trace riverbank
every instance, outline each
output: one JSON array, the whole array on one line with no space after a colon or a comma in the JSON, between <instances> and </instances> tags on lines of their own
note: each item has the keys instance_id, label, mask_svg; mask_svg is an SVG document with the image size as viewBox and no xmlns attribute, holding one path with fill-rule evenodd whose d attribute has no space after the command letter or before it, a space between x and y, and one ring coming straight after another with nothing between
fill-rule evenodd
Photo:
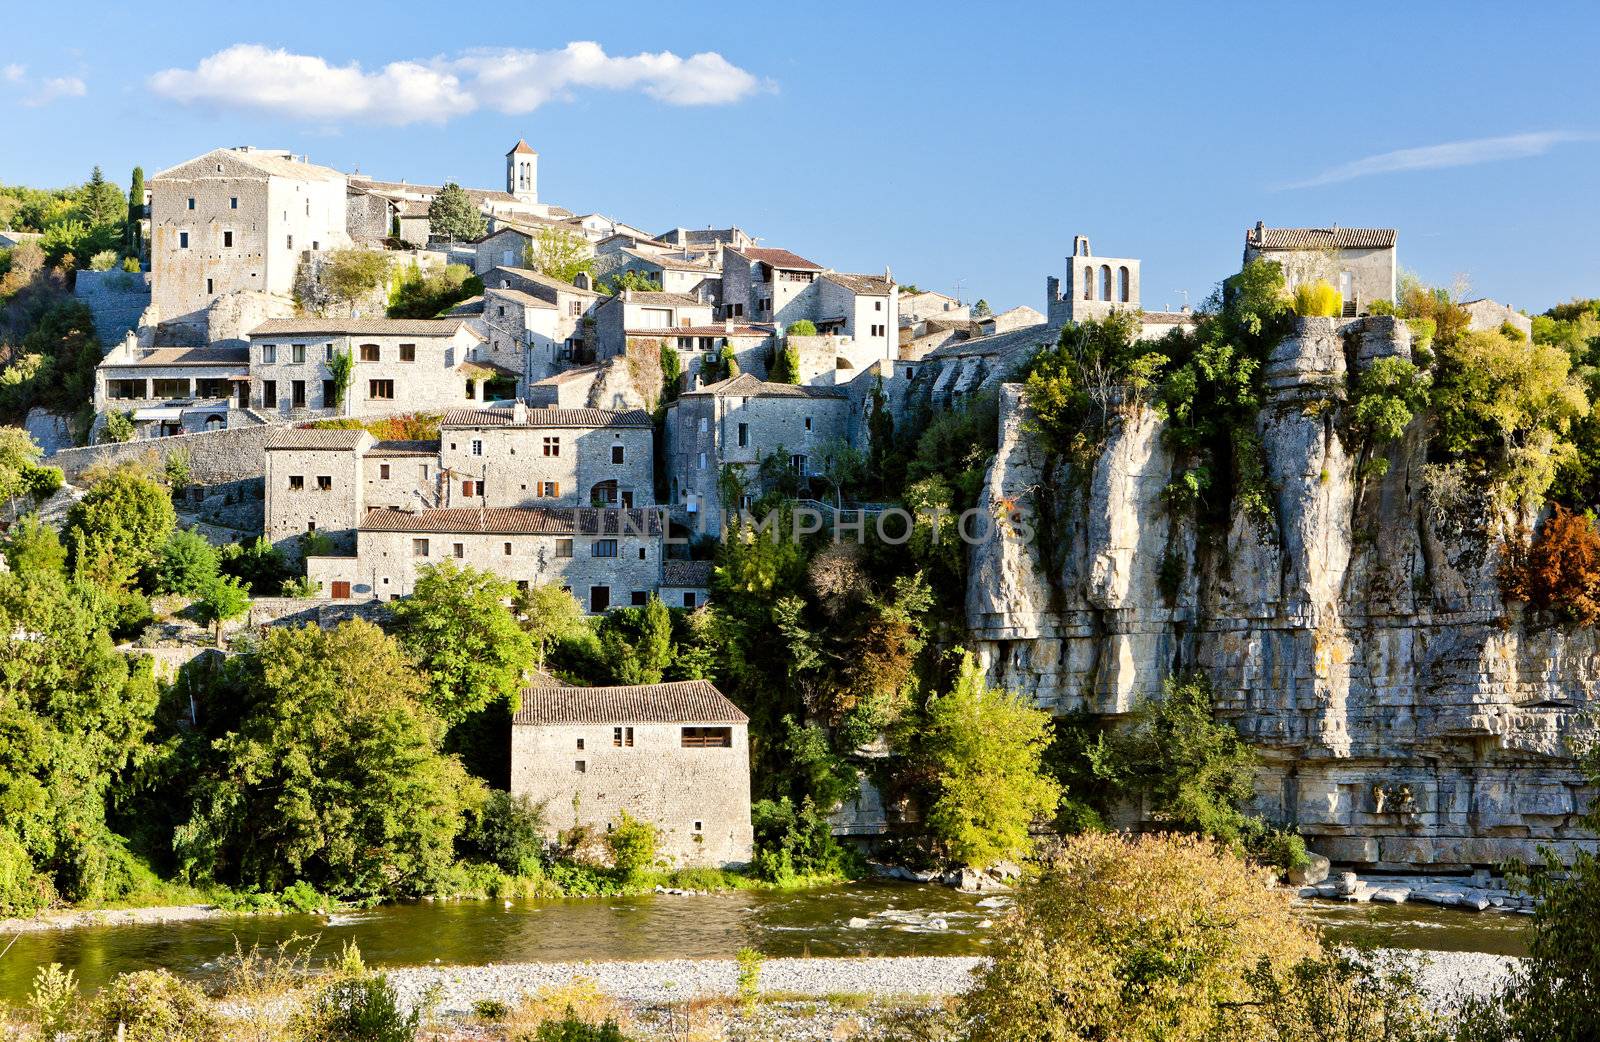
<instances>
[{"instance_id":1,"label":"riverbank","mask_svg":"<svg viewBox=\"0 0 1600 1042\"><path fill-rule=\"evenodd\" d=\"M232 915L248 915L252 913L226 910L212 903L186 905L101 909L67 909L42 913L36 917L0 919L0 936L9 937L17 934L78 929L88 927L144 926L207 920Z\"/></svg>"}]
</instances>

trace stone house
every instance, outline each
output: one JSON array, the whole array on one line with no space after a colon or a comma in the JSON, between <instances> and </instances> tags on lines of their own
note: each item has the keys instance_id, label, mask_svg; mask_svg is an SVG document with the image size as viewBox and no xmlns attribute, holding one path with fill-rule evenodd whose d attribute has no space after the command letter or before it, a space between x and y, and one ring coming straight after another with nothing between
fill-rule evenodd
<instances>
[{"instance_id":1,"label":"stone house","mask_svg":"<svg viewBox=\"0 0 1600 1042\"><path fill-rule=\"evenodd\" d=\"M520 587L556 583L571 591L586 611L598 614L620 605L642 605L659 590L663 555L663 524L658 511L546 507L457 507L414 509L378 508L368 510L359 522L354 555L308 557L307 574L335 599L393 599L411 594L421 569L447 560L498 575Z\"/></svg>"},{"instance_id":2,"label":"stone house","mask_svg":"<svg viewBox=\"0 0 1600 1042\"><path fill-rule=\"evenodd\" d=\"M1367 314L1372 300L1395 300L1397 281L1396 230L1392 229L1355 228L1269 228L1259 221L1245 235L1243 262L1260 259L1277 261L1281 265L1289 291L1301 284L1322 280L1337 288L1343 297L1345 318Z\"/></svg>"},{"instance_id":3,"label":"stone house","mask_svg":"<svg viewBox=\"0 0 1600 1042\"><path fill-rule=\"evenodd\" d=\"M565 370L530 384L527 404L532 407L571 409L589 407L591 393L601 375L602 365L592 364Z\"/></svg>"},{"instance_id":4,"label":"stone house","mask_svg":"<svg viewBox=\"0 0 1600 1042\"><path fill-rule=\"evenodd\" d=\"M579 276L584 285L568 283L532 269L517 267L497 266L484 276L487 297L489 289L508 289L517 290L551 304L555 310L555 327L547 333L540 326L531 329L538 336L546 336L550 342L549 354L539 351L530 352L525 370L527 380L536 381L573 364L582 364L593 360L595 350L591 319L596 303L602 297L587 282L587 276Z\"/></svg>"},{"instance_id":5,"label":"stone house","mask_svg":"<svg viewBox=\"0 0 1600 1042\"><path fill-rule=\"evenodd\" d=\"M1037 310L1025 305L1021 305L974 320L978 329L978 335L987 336L1045 323L1047 318Z\"/></svg>"},{"instance_id":6,"label":"stone house","mask_svg":"<svg viewBox=\"0 0 1600 1042\"><path fill-rule=\"evenodd\" d=\"M848 338L849 342L842 350L841 357L848 361L850 369L860 370L880 359L892 358L898 343L898 289L888 271L882 276L840 273L828 271L817 281L814 323L821 334L832 334Z\"/></svg>"},{"instance_id":7,"label":"stone house","mask_svg":"<svg viewBox=\"0 0 1600 1042\"><path fill-rule=\"evenodd\" d=\"M440 425L439 463L450 483L442 506L529 507L645 506L654 503L653 421L645 411L613 412L597 409L529 408L520 401L509 407L447 411Z\"/></svg>"},{"instance_id":8,"label":"stone house","mask_svg":"<svg viewBox=\"0 0 1600 1042\"><path fill-rule=\"evenodd\" d=\"M723 316L732 318L786 325L803 318L815 321L814 297L808 292L824 270L822 266L783 249L747 247L723 249Z\"/></svg>"},{"instance_id":9,"label":"stone house","mask_svg":"<svg viewBox=\"0 0 1600 1042\"><path fill-rule=\"evenodd\" d=\"M221 295L244 290L289 297L303 251L348 245L345 175L282 151L242 147L220 148L156 174L148 181L151 197L150 253L152 274L152 301L160 322L181 323L204 333L207 307Z\"/></svg>"},{"instance_id":10,"label":"stone house","mask_svg":"<svg viewBox=\"0 0 1600 1042\"><path fill-rule=\"evenodd\" d=\"M850 438L850 394L843 388L768 383L746 374L683 394L666 409L664 438L669 495L675 518L701 533L719 532L725 510L738 510L741 504L722 504L718 482L724 466L733 466L752 482L763 458L779 453L802 477L815 474L815 456L825 444Z\"/></svg>"},{"instance_id":11,"label":"stone house","mask_svg":"<svg viewBox=\"0 0 1600 1042\"><path fill-rule=\"evenodd\" d=\"M933 291L921 291L914 293L907 293L902 290L898 299L900 324L914 326L933 318L951 319L963 322L971 318L970 307L952 297Z\"/></svg>"},{"instance_id":12,"label":"stone house","mask_svg":"<svg viewBox=\"0 0 1600 1042\"><path fill-rule=\"evenodd\" d=\"M520 268L523 264L534 237L531 231L512 223L504 223L472 243L475 253L473 272L481 276L497 267Z\"/></svg>"},{"instance_id":13,"label":"stone house","mask_svg":"<svg viewBox=\"0 0 1600 1042\"><path fill-rule=\"evenodd\" d=\"M687 229L680 226L654 237L659 241L678 248L706 251L713 251L719 246L745 249L756 246L756 240L737 226L726 228Z\"/></svg>"},{"instance_id":14,"label":"stone house","mask_svg":"<svg viewBox=\"0 0 1600 1042\"><path fill-rule=\"evenodd\" d=\"M668 607L692 610L709 603L713 567L713 561L697 560L668 559L663 562L659 598Z\"/></svg>"},{"instance_id":15,"label":"stone house","mask_svg":"<svg viewBox=\"0 0 1600 1042\"><path fill-rule=\"evenodd\" d=\"M599 213L590 213L566 217L565 222L592 243L598 244L607 239L619 235L635 241L646 241L652 238L647 232Z\"/></svg>"},{"instance_id":16,"label":"stone house","mask_svg":"<svg viewBox=\"0 0 1600 1042\"><path fill-rule=\"evenodd\" d=\"M563 326L557 304L519 289L494 288L485 290L482 301L482 323L486 334L489 354L495 361L519 371L518 395L525 395L532 383L566 364L570 354L569 338L561 336Z\"/></svg>"},{"instance_id":17,"label":"stone house","mask_svg":"<svg viewBox=\"0 0 1600 1042\"><path fill-rule=\"evenodd\" d=\"M774 348L774 329L769 326L739 324L730 318L704 325L681 326L669 330L631 329L626 332L627 340L653 340L676 351L680 359L682 387L691 389L706 386L708 366L719 358L724 345L731 347L741 372L752 374L763 380L767 377Z\"/></svg>"},{"instance_id":18,"label":"stone house","mask_svg":"<svg viewBox=\"0 0 1600 1042\"><path fill-rule=\"evenodd\" d=\"M329 536L338 550L354 551L355 534L363 516L365 481L363 457L376 441L371 434L363 430L330 430L286 428L272 434L264 445L265 537L292 557L299 557L298 539L312 530Z\"/></svg>"},{"instance_id":19,"label":"stone house","mask_svg":"<svg viewBox=\"0 0 1600 1042\"><path fill-rule=\"evenodd\" d=\"M592 688L543 686L525 688L512 724L510 792L544 805L546 828L551 836L576 825L602 832L616 823L623 812L653 824L658 830L660 853L681 867L738 867L753 857L749 772L748 717L706 680L636 686Z\"/></svg>"},{"instance_id":20,"label":"stone house","mask_svg":"<svg viewBox=\"0 0 1600 1042\"><path fill-rule=\"evenodd\" d=\"M665 248L653 250L625 246L617 250L605 252L597 257L595 272L597 279L609 281L630 270L650 279L660 286L663 292L691 295L709 304L717 305L721 289L721 271L716 255Z\"/></svg>"},{"instance_id":21,"label":"stone house","mask_svg":"<svg viewBox=\"0 0 1600 1042\"><path fill-rule=\"evenodd\" d=\"M1532 340L1532 321L1530 317L1505 304L1486 298L1480 298L1464 302L1460 305L1469 315L1468 329L1474 331L1498 331L1507 323L1522 334L1523 339Z\"/></svg>"},{"instance_id":22,"label":"stone house","mask_svg":"<svg viewBox=\"0 0 1600 1042\"><path fill-rule=\"evenodd\" d=\"M706 328L712 326L713 306L694 296L679 293L626 290L615 296L602 298L594 309L595 348L597 361L624 353L628 339L638 337L660 337L679 328Z\"/></svg>"},{"instance_id":23,"label":"stone house","mask_svg":"<svg viewBox=\"0 0 1600 1042\"><path fill-rule=\"evenodd\" d=\"M348 319L316 318L272 319L250 331L250 403L255 408L287 418L305 418L341 415L374 415L475 406L512 395L521 373L490 358L486 339L466 318L428 319ZM349 387L340 405L330 364L336 355L347 353L354 359Z\"/></svg>"},{"instance_id":24,"label":"stone house","mask_svg":"<svg viewBox=\"0 0 1600 1042\"><path fill-rule=\"evenodd\" d=\"M137 437L157 437L201 430L225 428L236 420L231 410L249 405L249 350L232 347L141 347L136 337L129 337L111 349L96 368L93 404L97 415L113 410L132 410Z\"/></svg>"}]
</instances>

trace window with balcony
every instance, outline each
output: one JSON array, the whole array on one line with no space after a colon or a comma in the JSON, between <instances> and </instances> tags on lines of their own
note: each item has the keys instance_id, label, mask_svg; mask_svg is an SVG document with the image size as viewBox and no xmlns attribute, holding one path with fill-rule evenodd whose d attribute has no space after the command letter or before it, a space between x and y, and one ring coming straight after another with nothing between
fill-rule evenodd
<instances>
[{"instance_id":1,"label":"window with balcony","mask_svg":"<svg viewBox=\"0 0 1600 1042\"><path fill-rule=\"evenodd\" d=\"M686 726L681 729L681 748L732 748L732 727L690 727Z\"/></svg>"}]
</instances>

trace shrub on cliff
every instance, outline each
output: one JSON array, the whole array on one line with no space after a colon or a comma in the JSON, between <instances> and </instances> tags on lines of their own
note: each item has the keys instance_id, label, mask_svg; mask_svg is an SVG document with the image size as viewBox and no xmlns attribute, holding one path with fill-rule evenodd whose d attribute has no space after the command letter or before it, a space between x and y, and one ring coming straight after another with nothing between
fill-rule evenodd
<instances>
[{"instance_id":1,"label":"shrub on cliff","mask_svg":"<svg viewBox=\"0 0 1600 1042\"><path fill-rule=\"evenodd\" d=\"M1570 622L1589 627L1600 621L1600 534L1592 515L1572 513L1557 505L1529 544L1524 544L1520 536L1508 541L1499 575L1502 592L1507 598L1524 601L1541 610L1556 611Z\"/></svg>"},{"instance_id":2,"label":"shrub on cliff","mask_svg":"<svg viewBox=\"0 0 1600 1042\"><path fill-rule=\"evenodd\" d=\"M1320 279L1313 282L1303 283L1295 287L1293 295L1295 314L1302 317L1340 317L1343 313L1343 296L1337 289L1325 281Z\"/></svg>"}]
</instances>

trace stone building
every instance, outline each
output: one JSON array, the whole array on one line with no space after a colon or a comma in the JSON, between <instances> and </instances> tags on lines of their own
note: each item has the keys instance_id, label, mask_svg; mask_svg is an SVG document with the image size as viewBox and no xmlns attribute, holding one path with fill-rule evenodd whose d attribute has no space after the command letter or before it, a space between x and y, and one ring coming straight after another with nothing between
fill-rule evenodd
<instances>
[{"instance_id":1,"label":"stone building","mask_svg":"<svg viewBox=\"0 0 1600 1042\"><path fill-rule=\"evenodd\" d=\"M220 148L158 173L150 179L152 300L160 322L184 324L205 331L207 307L221 295L244 290L290 297L303 251L348 245L345 174L309 163L284 151L242 148Z\"/></svg>"},{"instance_id":2,"label":"stone building","mask_svg":"<svg viewBox=\"0 0 1600 1042\"><path fill-rule=\"evenodd\" d=\"M814 322L819 333L849 337L849 348L840 354L853 369L861 370L877 360L892 358L898 341L898 288L887 270L883 276L825 272L815 285L816 296Z\"/></svg>"},{"instance_id":3,"label":"stone building","mask_svg":"<svg viewBox=\"0 0 1600 1042\"><path fill-rule=\"evenodd\" d=\"M949 319L964 322L971 318L970 307L947 295L933 291L923 291L908 293L902 291L899 297L899 318L902 325L916 326L930 319Z\"/></svg>"},{"instance_id":4,"label":"stone building","mask_svg":"<svg viewBox=\"0 0 1600 1042\"><path fill-rule=\"evenodd\" d=\"M556 304L518 289L494 288L485 290L482 300L482 320L489 356L501 364L519 372L518 395L525 396L532 383L569 362L571 349L565 329Z\"/></svg>"},{"instance_id":5,"label":"stone building","mask_svg":"<svg viewBox=\"0 0 1600 1042\"><path fill-rule=\"evenodd\" d=\"M723 255L723 313L725 317L786 325L803 318L815 321L814 295L808 292L825 269L820 265L783 249L747 247L725 249Z\"/></svg>"},{"instance_id":6,"label":"stone building","mask_svg":"<svg viewBox=\"0 0 1600 1042\"><path fill-rule=\"evenodd\" d=\"M705 303L715 305L719 303L722 289L720 259L716 253L706 253L663 247L651 249L643 244L608 250L603 243L596 258L595 277L608 283L626 272L634 272L654 282L665 292L691 295Z\"/></svg>"},{"instance_id":7,"label":"stone building","mask_svg":"<svg viewBox=\"0 0 1600 1042\"><path fill-rule=\"evenodd\" d=\"M720 246L744 249L756 246L756 240L737 226L726 228L687 229L680 226L655 236L657 240L679 248L711 251Z\"/></svg>"},{"instance_id":8,"label":"stone building","mask_svg":"<svg viewBox=\"0 0 1600 1042\"><path fill-rule=\"evenodd\" d=\"M440 423L439 462L451 485L442 505L501 507L540 506L645 506L653 503L653 422L643 411L617 413L598 409L529 408L520 401L510 407L450 410Z\"/></svg>"},{"instance_id":9,"label":"stone building","mask_svg":"<svg viewBox=\"0 0 1600 1042\"><path fill-rule=\"evenodd\" d=\"M501 289L515 290L547 303L554 308L554 327L548 327L547 317L526 311L523 317L534 324L520 330L504 321L494 323L505 337L521 337L523 343L535 347L526 355L525 378L532 383L576 364L594 361L595 343L591 313L602 296L588 285L586 276L579 276L586 284L568 283L535 270L518 267L497 266L482 278L487 291Z\"/></svg>"},{"instance_id":10,"label":"stone building","mask_svg":"<svg viewBox=\"0 0 1600 1042\"><path fill-rule=\"evenodd\" d=\"M714 562L707 560L668 559L663 562L662 578L658 597L668 607L693 610L709 602Z\"/></svg>"},{"instance_id":11,"label":"stone building","mask_svg":"<svg viewBox=\"0 0 1600 1042\"><path fill-rule=\"evenodd\" d=\"M973 321L977 329L977 335L988 336L1046 323L1046 316L1035 309L1024 305L1020 305L1001 312L984 316Z\"/></svg>"},{"instance_id":12,"label":"stone building","mask_svg":"<svg viewBox=\"0 0 1600 1042\"><path fill-rule=\"evenodd\" d=\"M411 594L421 569L447 560L498 575L520 586L558 584L571 591L586 611L599 614L617 606L642 605L660 588L664 529L659 511L552 507L453 507L416 509L377 508L366 511L358 525L354 554L307 558L307 575L335 599L393 599Z\"/></svg>"},{"instance_id":13,"label":"stone building","mask_svg":"<svg viewBox=\"0 0 1600 1042\"><path fill-rule=\"evenodd\" d=\"M1259 221L1245 234L1244 264L1257 259L1274 260L1281 265L1289 291L1301 284L1322 280L1338 289L1344 300L1344 318L1368 314L1370 303L1376 300L1394 301L1397 281L1396 233L1395 229L1357 228L1269 228Z\"/></svg>"},{"instance_id":14,"label":"stone building","mask_svg":"<svg viewBox=\"0 0 1600 1042\"><path fill-rule=\"evenodd\" d=\"M363 457L376 440L364 430L330 430L286 428L271 434L265 445L265 537L292 557L299 557L299 538L309 532L319 532L331 538L336 549L347 552L355 549L355 533L365 512Z\"/></svg>"},{"instance_id":15,"label":"stone building","mask_svg":"<svg viewBox=\"0 0 1600 1042\"><path fill-rule=\"evenodd\" d=\"M113 410L131 411L137 437L157 437L226 427L236 420L232 410L248 406L249 380L249 351L232 347L165 347L141 348L136 337L129 337L109 351L96 369L93 405L98 416Z\"/></svg>"},{"instance_id":16,"label":"stone building","mask_svg":"<svg viewBox=\"0 0 1600 1042\"><path fill-rule=\"evenodd\" d=\"M1469 315L1468 329L1474 331L1498 331L1507 324L1519 332L1524 340L1532 338L1532 319L1508 305L1486 298L1480 298L1464 302L1460 305Z\"/></svg>"},{"instance_id":17,"label":"stone building","mask_svg":"<svg viewBox=\"0 0 1600 1042\"><path fill-rule=\"evenodd\" d=\"M626 687L583 688L546 686L525 688L512 727L510 792L545 806L545 826L550 835L578 825L603 832L619 820L622 811L657 826L660 852L681 867L735 867L749 863L753 853L749 774L748 717L710 683L702 680Z\"/></svg>"},{"instance_id":18,"label":"stone building","mask_svg":"<svg viewBox=\"0 0 1600 1042\"><path fill-rule=\"evenodd\" d=\"M667 330L640 328L628 330L625 338L636 341L651 340L677 351L680 361L682 387L690 389L702 387L713 381L706 378L712 364L720 358L724 345L731 348L741 371L765 380L774 348L774 329L770 326L740 324L730 318L704 325L681 326Z\"/></svg>"},{"instance_id":19,"label":"stone building","mask_svg":"<svg viewBox=\"0 0 1600 1042\"><path fill-rule=\"evenodd\" d=\"M682 395L665 410L665 452L670 502L676 519L703 533L719 532L725 510L738 510L741 504L722 504L718 480L724 466L732 466L752 483L763 458L778 453L803 477L814 474L817 453L827 444L850 438L850 399L846 389L766 383L747 373Z\"/></svg>"},{"instance_id":20,"label":"stone building","mask_svg":"<svg viewBox=\"0 0 1600 1042\"><path fill-rule=\"evenodd\" d=\"M1140 260L1132 258L1097 257L1093 254L1089 238L1083 235L1074 235L1071 254L1067 260L1065 290L1063 294L1061 280L1053 276L1047 278L1047 321L1053 325L1102 319L1115 310L1140 310Z\"/></svg>"},{"instance_id":21,"label":"stone building","mask_svg":"<svg viewBox=\"0 0 1600 1042\"><path fill-rule=\"evenodd\" d=\"M521 372L490 358L487 342L468 319L347 319L309 318L268 320L250 332L250 400L252 407L287 418L395 413L475 406L513 396ZM341 403L330 362L339 354L349 354L354 361L347 390Z\"/></svg>"},{"instance_id":22,"label":"stone building","mask_svg":"<svg viewBox=\"0 0 1600 1042\"><path fill-rule=\"evenodd\" d=\"M600 360L621 354L625 351L628 339L634 337L658 337L678 328L706 328L712 326L713 306L697 297L680 293L625 290L615 296L601 298L593 311L596 358Z\"/></svg>"}]
</instances>

